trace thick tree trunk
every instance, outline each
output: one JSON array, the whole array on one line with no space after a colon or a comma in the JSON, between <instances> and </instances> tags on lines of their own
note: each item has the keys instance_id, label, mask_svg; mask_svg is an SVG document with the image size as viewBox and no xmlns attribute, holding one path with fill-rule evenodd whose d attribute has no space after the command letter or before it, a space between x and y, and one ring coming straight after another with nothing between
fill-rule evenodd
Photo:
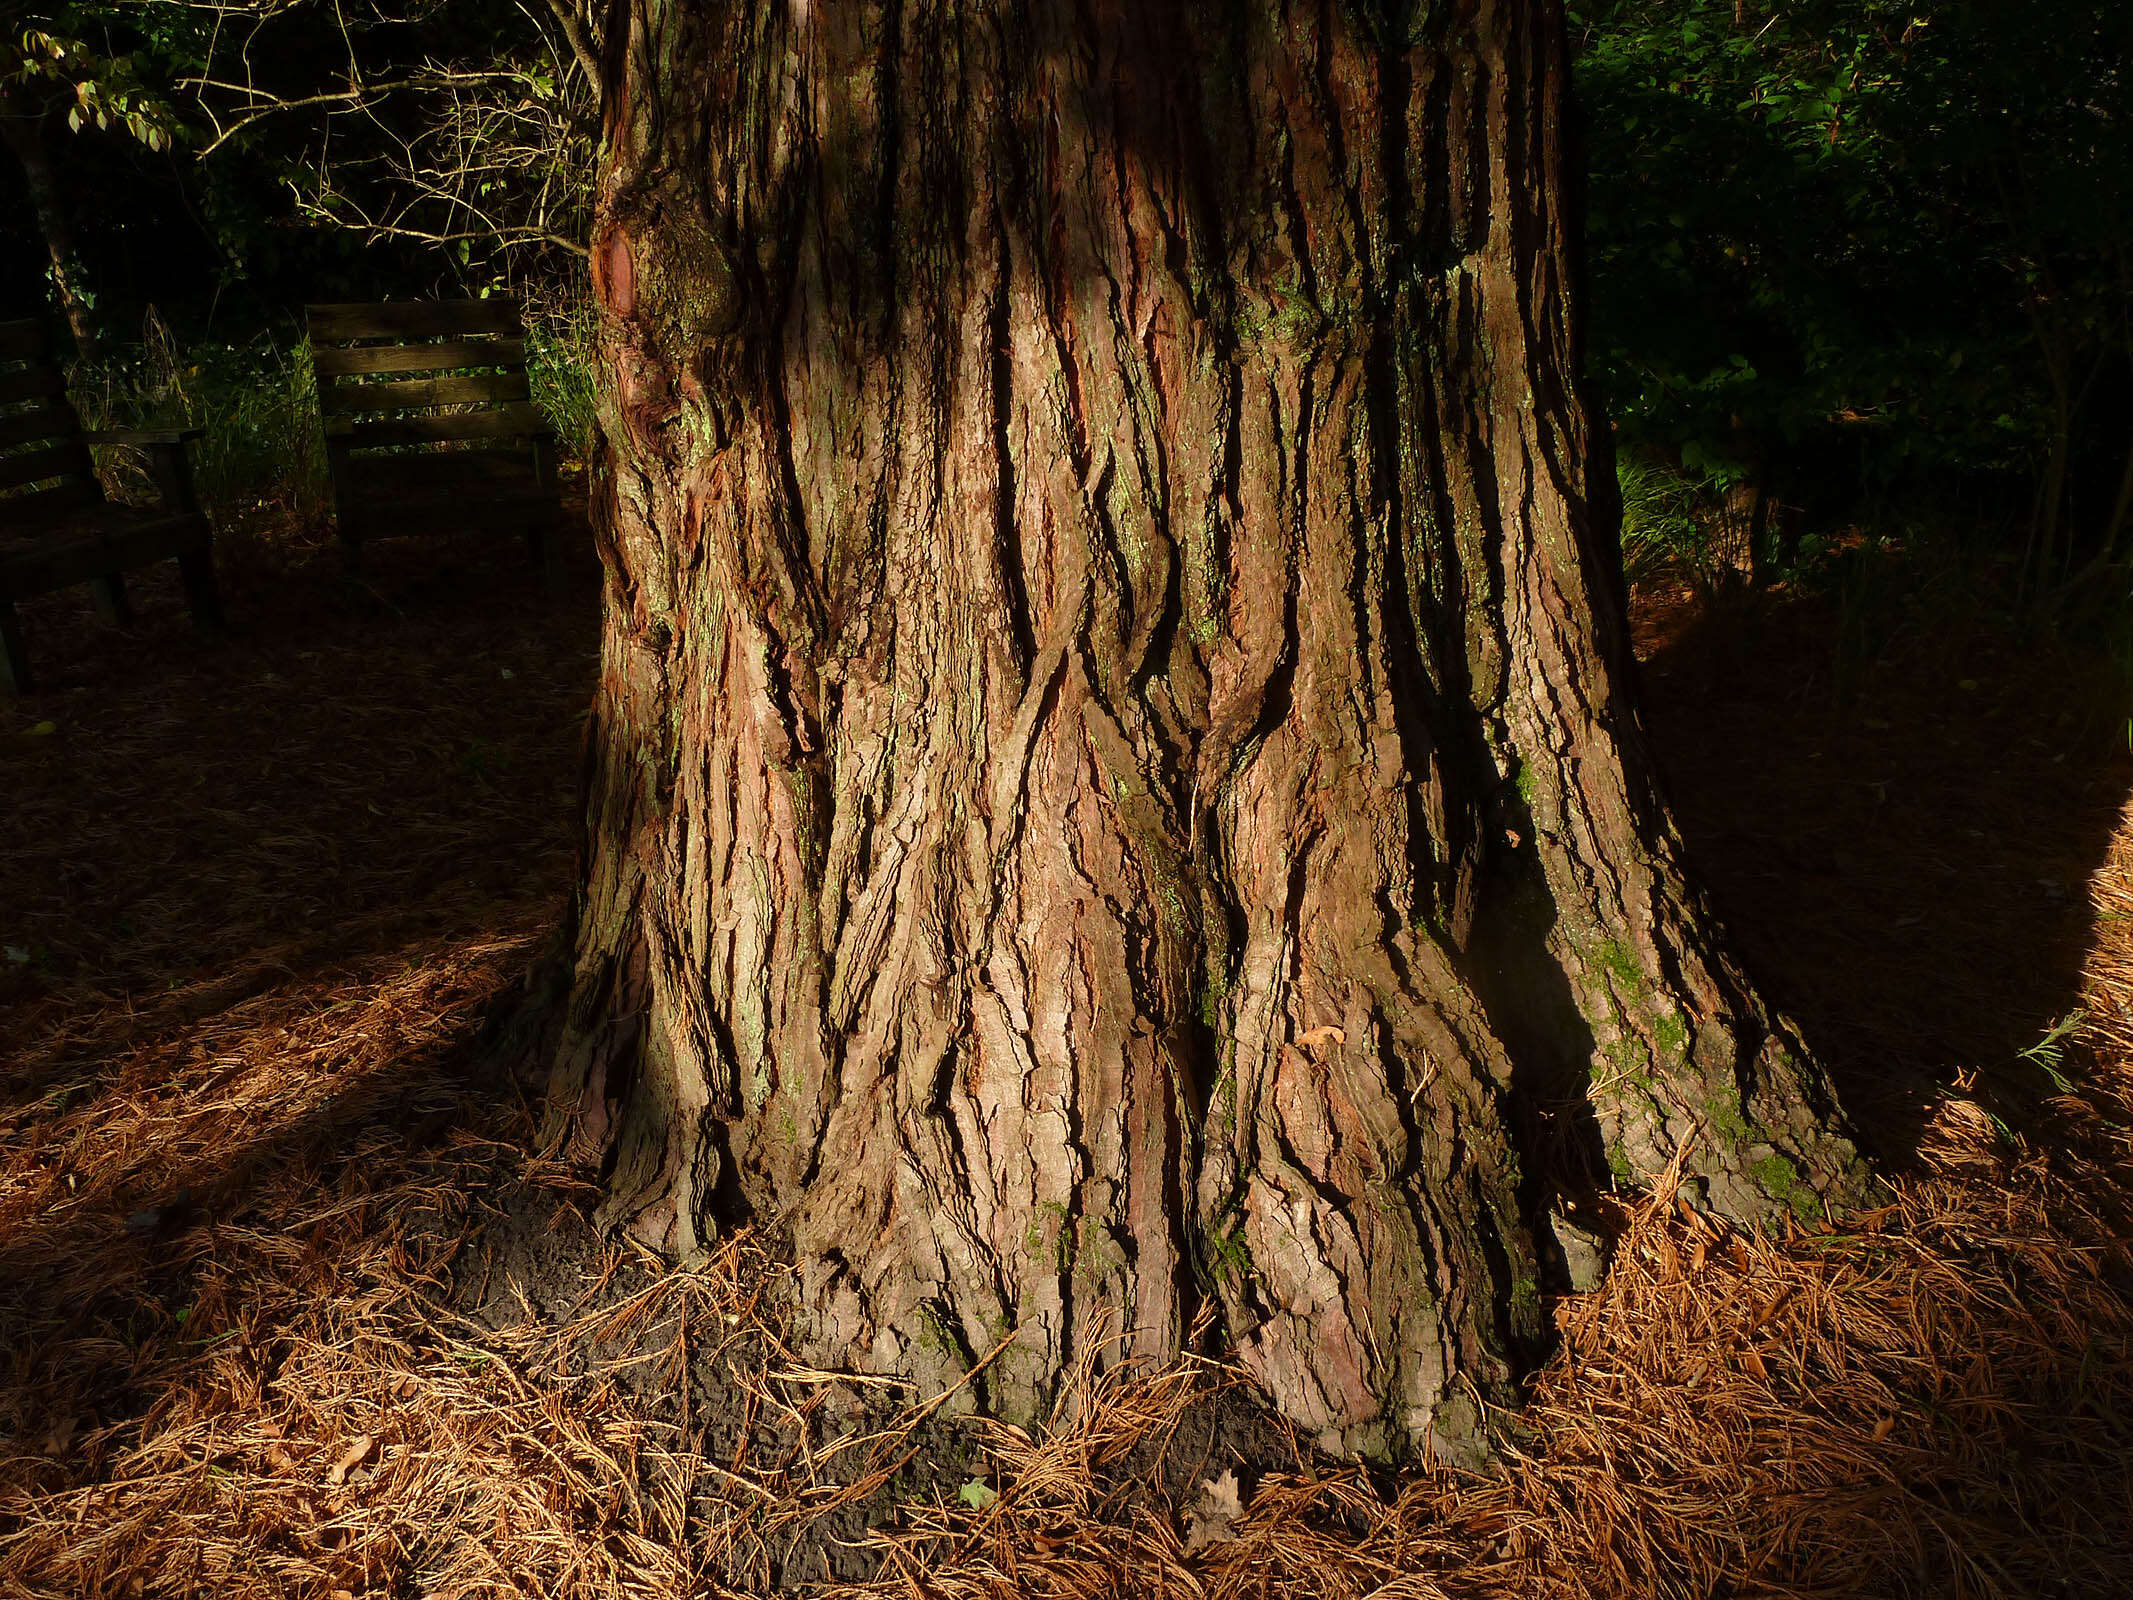
<instances>
[{"instance_id":1,"label":"thick tree trunk","mask_svg":"<svg viewBox=\"0 0 2133 1600\"><path fill-rule=\"evenodd\" d=\"M1016 1336L974 1388L1008 1416L1042 1407L1077 1353L1174 1353L1206 1299L1281 1411L1348 1452L1463 1454L1541 1333L1533 1221L1555 1188L1634 1180L1678 1162L1714 1210L1744 1220L1845 1201L1866 1181L1822 1078L1722 953L1652 783L1622 681L1621 596L1576 368L1563 193L1565 61L1553 4L1503 0L1424 6L1032 0L631 0L609 19L609 128L594 253L605 362L597 511L608 575L603 677L592 721L574 990L550 1103L554 1135L608 1170L608 1220L684 1254L742 1214L789 1229L814 1356L941 1383Z\"/></svg>"},{"instance_id":2,"label":"thick tree trunk","mask_svg":"<svg viewBox=\"0 0 2133 1600\"><path fill-rule=\"evenodd\" d=\"M79 356L85 361L97 360L101 349L77 251L73 223L41 135L42 111L20 102L18 97L0 91L0 141L7 145L20 166L48 253L50 279L74 338Z\"/></svg>"}]
</instances>

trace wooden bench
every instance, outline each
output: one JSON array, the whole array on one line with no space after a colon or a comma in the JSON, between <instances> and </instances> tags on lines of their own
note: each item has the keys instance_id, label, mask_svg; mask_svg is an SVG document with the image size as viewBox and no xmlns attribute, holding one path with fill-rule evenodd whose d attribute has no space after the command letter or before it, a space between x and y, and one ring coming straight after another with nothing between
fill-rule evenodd
<instances>
[{"instance_id":1,"label":"wooden bench","mask_svg":"<svg viewBox=\"0 0 2133 1600\"><path fill-rule=\"evenodd\" d=\"M41 322L26 320L0 323L0 668L6 687L25 694L33 685L15 602L85 581L91 585L100 611L115 624L128 620L123 572L166 558L176 558L194 623L211 632L220 626L209 525L195 498L182 447L203 429L83 431ZM146 447L161 504L138 509L107 500L87 447L95 443Z\"/></svg>"},{"instance_id":2,"label":"wooden bench","mask_svg":"<svg viewBox=\"0 0 2133 1600\"><path fill-rule=\"evenodd\" d=\"M520 306L514 298L307 306L307 329L326 433L327 455L339 535L352 568L365 541L382 536L447 533L476 528L519 528L551 591L560 580L561 517L552 434L530 395Z\"/></svg>"}]
</instances>

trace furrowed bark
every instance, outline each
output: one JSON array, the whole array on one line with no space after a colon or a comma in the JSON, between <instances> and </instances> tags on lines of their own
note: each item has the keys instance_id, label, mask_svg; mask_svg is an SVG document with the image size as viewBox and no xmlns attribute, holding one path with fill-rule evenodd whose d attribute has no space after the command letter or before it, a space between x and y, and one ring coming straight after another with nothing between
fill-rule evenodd
<instances>
[{"instance_id":1,"label":"furrowed bark","mask_svg":"<svg viewBox=\"0 0 2133 1600\"><path fill-rule=\"evenodd\" d=\"M1721 953L1708 912L1689 889L1620 684L1622 630L1593 492L1566 271L1559 20L1548 5L860 3L630 3L608 21L610 122L593 259L606 355L597 511L609 579L602 681L591 727L575 992L550 1097L553 1136L607 1171L606 1219L681 1253L744 1214L789 1230L812 1354L942 1385L998 1349L974 1396L1009 1417L1040 1412L1079 1353L1173 1355L1206 1300L1282 1412L1349 1453L1467 1457L1541 1334L1533 1218L1555 1185L1632 1180L1677 1160L1716 1210L1744 1220L1844 1201L1864 1179L1820 1076Z\"/></svg>"}]
</instances>

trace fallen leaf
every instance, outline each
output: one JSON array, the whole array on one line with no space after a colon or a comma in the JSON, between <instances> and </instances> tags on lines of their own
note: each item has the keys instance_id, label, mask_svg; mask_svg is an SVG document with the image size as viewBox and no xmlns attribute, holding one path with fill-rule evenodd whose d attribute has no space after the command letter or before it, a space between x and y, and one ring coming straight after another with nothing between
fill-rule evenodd
<instances>
[{"instance_id":1,"label":"fallen leaf","mask_svg":"<svg viewBox=\"0 0 2133 1600\"><path fill-rule=\"evenodd\" d=\"M48 736L57 733L57 724L49 720L44 720L32 725L26 732L28 736Z\"/></svg>"},{"instance_id":2,"label":"fallen leaf","mask_svg":"<svg viewBox=\"0 0 2133 1600\"><path fill-rule=\"evenodd\" d=\"M1767 1380L1768 1374L1766 1365L1758 1352L1751 1347L1742 1352L1742 1366L1760 1380Z\"/></svg>"},{"instance_id":3,"label":"fallen leaf","mask_svg":"<svg viewBox=\"0 0 2133 1600\"><path fill-rule=\"evenodd\" d=\"M1885 1440L1895 1428L1896 1420L1892 1415L1877 1420L1872 1430L1872 1437L1874 1441L1879 1442Z\"/></svg>"},{"instance_id":4,"label":"fallen leaf","mask_svg":"<svg viewBox=\"0 0 2133 1600\"><path fill-rule=\"evenodd\" d=\"M1796 1286L1789 1285L1780 1289L1751 1322L1749 1330L1751 1334L1760 1331L1792 1297L1796 1291Z\"/></svg>"},{"instance_id":5,"label":"fallen leaf","mask_svg":"<svg viewBox=\"0 0 2133 1600\"><path fill-rule=\"evenodd\" d=\"M325 1481L328 1485L339 1485L343 1483L348 1472L361 1463L367 1456L372 1448L373 1441L370 1435L360 1435L350 1443L326 1474Z\"/></svg>"},{"instance_id":6,"label":"fallen leaf","mask_svg":"<svg viewBox=\"0 0 2133 1600\"><path fill-rule=\"evenodd\" d=\"M994 1505L998 1498L997 1492L982 1480L974 1479L963 1484L958 1491L958 1499L973 1510L982 1512Z\"/></svg>"},{"instance_id":7,"label":"fallen leaf","mask_svg":"<svg viewBox=\"0 0 2133 1600\"><path fill-rule=\"evenodd\" d=\"M1311 1030L1299 1036L1294 1042L1300 1046L1310 1046L1330 1041L1336 1044L1345 1045L1346 1039L1345 1031L1337 1026L1326 1025Z\"/></svg>"},{"instance_id":8,"label":"fallen leaf","mask_svg":"<svg viewBox=\"0 0 2133 1600\"><path fill-rule=\"evenodd\" d=\"M1239 1483L1234 1470L1226 1470L1220 1476L1205 1481L1198 1499L1186 1514L1187 1534L1184 1549L1189 1553L1215 1543L1227 1542L1235 1538L1234 1523L1243 1516L1243 1507Z\"/></svg>"}]
</instances>

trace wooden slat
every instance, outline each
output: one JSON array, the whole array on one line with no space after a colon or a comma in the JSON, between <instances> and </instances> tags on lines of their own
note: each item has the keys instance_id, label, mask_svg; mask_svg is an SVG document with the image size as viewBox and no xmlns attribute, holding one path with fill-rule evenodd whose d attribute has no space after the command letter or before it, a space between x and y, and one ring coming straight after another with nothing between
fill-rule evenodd
<instances>
[{"instance_id":1,"label":"wooden slat","mask_svg":"<svg viewBox=\"0 0 2133 1600\"><path fill-rule=\"evenodd\" d=\"M439 441L541 435L549 430L537 406L527 402L515 402L479 412L343 424L349 444L355 448L407 445Z\"/></svg>"},{"instance_id":2,"label":"wooden slat","mask_svg":"<svg viewBox=\"0 0 2133 1600\"><path fill-rule=\"evenodd\" d=\"M362 497L374 499L406 498L443 493L476 493L538 487L533 454L520 450L478 449L351 457L344 468L343 482Z\"/></svg>"},{"instance_id":3,"label":"wooden slat","mask_svg":"<svg viewBox=\"0 0 2133 1600\"><path fill-rule=\"evenodd\" d=\"M0 554L19 554L29 547L24 541L60 541L92 534L122 531L151 516L159 518L176 515L97 500L93 504L65 508L16 528L0 519L8 530L0 542ZM27 502L22 496L0 501L0 507L10 512Z\"/></svg>"},{"instance_id":4,"label":"wooden slat","mask_svg":"<svg viewBox=\"0 0 2133 1600\"><path fill-rule=\"evenodd\" d=\"M208 523L200 516L163 517L150 515L121 528L54 539L49 545L0 559L0 600L24 598L189 551L206 549L210 538Z\"/></svg>"},{"instance_id":5,"label":"wooden slat","mask_svg":"<svg viewBox=\"0 0 2133 1600\"><path fill-rule=\"evenodd\" d=\"M75 437L79 432L78 420L71 408L63 402L18 414L0 416L0 447Z\"/></svg>"},{"instance_id":6,"label":"wooden slat","mask_svg":"<svg viewBox=\"0 0 2133 1600\"><path fill-rule=\"evenodd\" d=\"M8 404L66 392L64 376L53 367L43 366L0 376L0 404Z\"/></svg>"},{"instance_id":7,"label":"wooden slat","mask_svg":"<svg viewBox=\"0 0 2133 1600\"><path fill-rule=\"evenodd\" d=\"M509 297L495 297L483 300L443 301L418 301L378 304L325 304L306 307L307 324L312 340L437 336L489 333L519 333L522 327L518 301Z\"/></svg>"},{"instance_id":8,"label":"wooden slat","mask_svg":"<svg viewBox=\"0 0 2133 1600\"><path fill-rule=\"evenodd\" d=\"M344 347L315 346L311 353L315 371L322 377L377 373L421 372L486 366L523 367L526 357L523 337L501 337L490 339L456 340L430 344Z\"/></svg>"},{"instance_id":9,"label":"wooden slat","mask_svg":"<svg viewBox=\"0 0 2133 1600\"><path fill-rule=\"evenodd\" d=\"M86 444L157 448L180 445L206 436L207 428L194 426L178 428L122 429L103 429L87 430L81 435Z\"/></svg>"},{"instance_id":10,"label":"wooden slat","mask_svg":"<svg viewBox=\"0 0 2133 1600\"><path fill-rule=\"evenodd\" d=\"M42 323L35 319L0 322L0 361L34 360L47 354L49 346L48 335Z\"/></svg>"},{"instance_id":11,"label":"wooden slat","mask_svg":"<svg viewBox=\"0 0 2133 1600\"><path fill-rule=\"evenodd\" d=\"M553 497L537 494L430 499L402 502L358 502L343 513L361 538L421 535L501 528L528 528L556 521L560 513Z\"/></svg>"},{"instance_id":12,"label":"wooden slat","mask_svg":"<svg viewBox=\"0 0 2133 1600\"><path fill-rule=\"evenodd\" d=\"M48 489L20 495L0 497L0 527L40 527L67 513L104 507L101 487L92 481L73 481Z\"/></svg>"},{"instance_id":13,"label":"wooden slat","mask_svg":"<svg viewBox=\"0 0 2133 1600\"><path fill-rule=\"evenodd\" d=\"M329 415L420 408L457 404L522 401L531 395L526 374L517 372L392 382L327 384L321 387L322 406Z\"/></svg>"},{"instance_id":14,"label":"wooden slat","mask_svg":"<svg viewBox=\"0 0 2133 1600\"><path fill-rule=\"evenodd\" d=\"M55 446L0 457L0 489L14 488L41 480L69 477L93 478L93 465L86 449L79 442L69 441Z\"/></svg>"}]
</instances>

